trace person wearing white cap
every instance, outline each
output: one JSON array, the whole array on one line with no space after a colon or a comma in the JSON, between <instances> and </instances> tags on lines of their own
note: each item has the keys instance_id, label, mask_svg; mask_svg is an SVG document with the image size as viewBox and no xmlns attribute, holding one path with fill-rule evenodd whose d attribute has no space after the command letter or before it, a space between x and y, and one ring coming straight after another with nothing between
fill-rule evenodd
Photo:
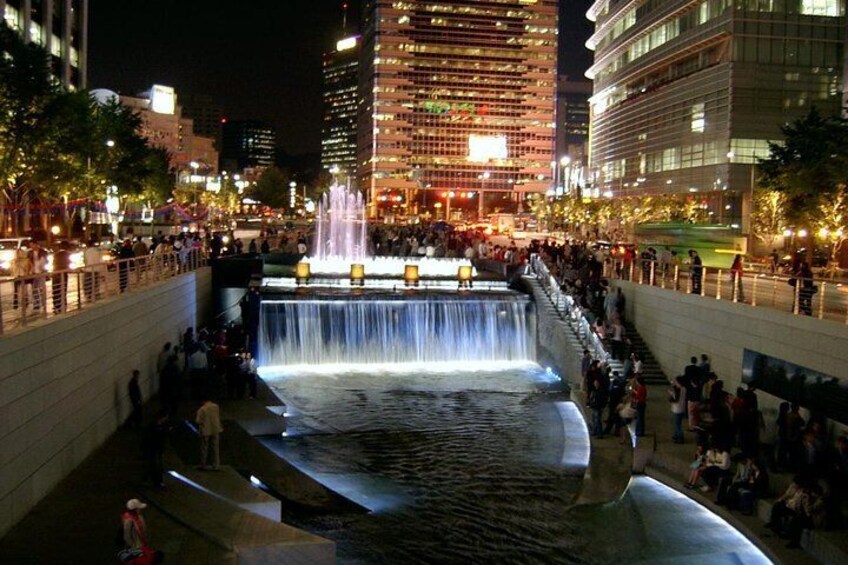
<instances>
[{"instance_id":1,"label":"person wearing white cap","mask_svg":"<svg viewBox=\"0 0 848 565\"><path fill-rule=\"evenodd\" d=\"M149 543L146 523L140 512L148 506L139 499L134 498L127 501L125 510L121 515L124 548L118 554L119 560L123 563L133 565L153 565L164 561L164 554L151 548Z\"/></svg>"},{"instance_id":2,"label":"person wearing white cap","mask_svg":"<svg viewBox=\"0 0 848 565\"><path fill-rule=\"evenodd\" d=\"M127 548L134 549L142 549L148 545L146 523L140 511L148 506L138 499L132 498L126 504L126 511L122 513L121 518L124 534L124 542Z\"/></svg>"}]
</instances>

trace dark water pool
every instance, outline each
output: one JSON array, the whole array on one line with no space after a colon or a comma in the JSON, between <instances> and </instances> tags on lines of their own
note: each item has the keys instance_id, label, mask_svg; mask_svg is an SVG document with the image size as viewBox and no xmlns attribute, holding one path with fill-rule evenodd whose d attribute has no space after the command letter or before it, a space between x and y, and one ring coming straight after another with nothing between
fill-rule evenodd
<instances>
[{"instance_id":1,"label":"dark water pool","mask_svg":"<svg viewBox=\"0 0 848 565\"><path fill-rule=\"evenodd\" d=\"M536 365L526 364L476 371L447 368L441 372L416 368L403 372L377 370L343 373L334 372L263 375L289 407L289 437L267 440L270 448L308 473L371 510L369 514L311 517L286 516L287 522L337 542L339 563L564 563L589 561L579 525L568 519L567 511L578 487L582 456L573 457L586 446L569 445L568 413L574 408L550 388L552 376Z\"/></svg>"}]
</instances>

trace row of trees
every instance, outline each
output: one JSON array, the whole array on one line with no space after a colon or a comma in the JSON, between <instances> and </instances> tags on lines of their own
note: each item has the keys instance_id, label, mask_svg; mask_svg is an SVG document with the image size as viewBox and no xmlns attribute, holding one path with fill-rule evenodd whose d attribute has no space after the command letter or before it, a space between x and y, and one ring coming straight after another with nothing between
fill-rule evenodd
<instances>
[{"instance_id":1,"label":"row of trees","mask_svg":"<svg viewBox=\"0 0 848 565\"><path fill-rule=\"evenodd\" d=\"M116 186L122 199L162 202L168 198L173 187L173 180L169 172L169 156L164 149L149 146L140 134L141 122L139 116L115 101L99 104L86 92L72 92L63 88L50 73L49 58L45 50L35 44L27 44L3 22L0 23L0 89L0 191L3 209L0 219L2 233L28 231L40 222L26 223L29 218L46 220L49 211L58 203L79 199L104 200L107 187Z\"/></svg>"},{"instance_id":2,"label":"row of trees","mask_svg":"<svg viewBox=\"0 0 848 565\"><path fill-rule=\"evenodd\" d=\"M769 157L760 161L757 167L759 175L752 206L752 233L760 240L770 245L779 234L788 231L796 233L806 232L808 258L812 258L814 246L828 246L834 263L848 238L848 121L840 116L823 116L814 107L805 116L783 126L783 143L771 143Z\"/></svg>"}]
</instances>

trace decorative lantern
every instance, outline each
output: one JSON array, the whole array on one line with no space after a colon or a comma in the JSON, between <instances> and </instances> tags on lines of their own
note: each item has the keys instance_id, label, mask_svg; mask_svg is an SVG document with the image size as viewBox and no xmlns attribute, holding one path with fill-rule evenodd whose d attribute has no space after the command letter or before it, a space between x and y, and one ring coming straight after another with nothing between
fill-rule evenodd
<instances>
[{"instance_id":1,"label":"decorative lantern","mask_svg":"<svg viewBox=\"0 0 848 565\"><path fill-rule=\"evenodd\" d=\"M297 284L307 284L311 275L310 264L306 262L300 262L296 264L295 275L296 280Z\"/></svg>"},{"instance_id":2,"label":"decorative lantern","mask_svg":"<svg viewBox=\"0 0 848 565\"><path fill-rule=\"evenodd\" d=\"M363 264L351 264L350 271L350 277L351 285L355 285L364 286L365 273L365 269Z\"/></svg>"},{"instance_id":3,"label":"decorative lantern","mask_svg":"<svg viewBox=\"0 0 848 565\"><path fill-rule=\"evenodd\" d=\"M463 265L458 268L458 272L457 276L459 283L459 288L470 288L472 285L473 268L469 265Z\"/></svg>"},{"instance_id":4,"label":"decorative lantern","mask_svg":"<svg viewBox=\"0 0 848 565\"><path fill-rule=\"evenodd\" d=\"M413 286L417 287L419 283L419 276L418 265L405 265L404 278L406 286Z\"/></svg>"}]
</instances>

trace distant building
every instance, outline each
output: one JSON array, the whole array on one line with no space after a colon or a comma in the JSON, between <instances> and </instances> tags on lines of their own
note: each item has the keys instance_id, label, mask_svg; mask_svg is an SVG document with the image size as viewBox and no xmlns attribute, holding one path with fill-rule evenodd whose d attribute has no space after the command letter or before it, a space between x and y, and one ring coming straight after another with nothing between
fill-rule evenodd
<instances>
[{"instance_id":1,"label":"distant building","mask_svg":"<svg viewBox=\"0 0 848 565\"><path fill-rule=\"evenodd\" d=\"M515 211L529 193L544 193L554 187L554 105L556 90L558 2L554 0L503 0L496 2L470 2L466 0L434 0L430 2L399 2L395 0L366 0L364 15L357 166L360 187L367 193L372 217L397 213L481 217L492 211Z\"/></svg>"},{"instance_id":2,"label":"distant building","mask_svg":"<svg viewBox=\"0 0 848 565\"><path fill-rule=\"evenodd\" d=\"M230 172L241 172L247 169L263 169L274 165L276 145L276 133L273 126L259 121L226 121L223 125L223 134L221 161L223 170Z\"/></svg>"},{"instance_id":3,"label":"distant building","mask_svg":"<svg viewBox=\"0 0 848 565\"><path fill-rule=\"evenodd\" d=\"M216 102L211 96L205 95L189 94L180 96L180 104L183 110L183 115L192 120L194 134L214 140L216 150L220 152L222 148L222 121L224 117L223 105Z\"/></svg>"},{"instance_id":4,"label":"distant building","mask_svg":"<svg viewBox=\"0 0 848 565\"><path fill-rule=\"evenodd\" d=\"M218 152L214 149L214 139L196 135L193 130L193 123L191 119L183 117L181 108L177 103L177 97L173 88L161 85L153 85L151 89L137 96L118 96L121 104L135 110L142 119L142 134L151 145L162 147L169 151L171 168L183 174L195 173L199 175L209 176L218 174ZM103 96L108 96L109 91L96 90L91 93L101 100Z\"/></svg>"},{"instance_id":5,"label":"distant building","mask_svg":"<svg viewBox=\"0 0 848 565\"><path fill-rule=\"evenodd\" d=\"M587 80L573 80L568 77L560 77L558 81L556 123L556 152L558 167L557 194L569 194L578 188L582 188L584 183L583 176L588 160L588 151L590 124L590 115L589 100L592 94L592 82Z\"/></svg>"},{"instance_id":6,"label":"distant building","mask_svg":"<svg viewBox=\"0 0 848 565\"><path fill-rule=\"evenodd\" d=\"M322 131L322 142L321 165L326 170L333 170L337 166L341 175L350 176L355 174L356 165L358 80L360 39L357 35L337 41L335 50L325 54L323 61L323 89L324 112Z\"/></svg>"},{"instance_id":7,"label":"distant building","mask_svg":"<svg viewBox=\"0 0 848 565\"><path fill-rule=\"evenodd\" d=\"M50 65L54 76L58 78L63 85L71 89L83 89L87 87L88 11L88 0L0 0L0 11L9 27L21 34L25 41L41 45L50 55Z\"/></svg>"},{"instance_id":8,"label":"distant building","mask_svg":"<svg viewBox=\"0 0 848 565\"><path fill-rule=\"evenodd\" d=\"M678 193L706 208L712 221L748 233L751 195L755 181L755 162L768 154L768 142L782 139L781 126L807 113L813 104L824 114L836 114L840 111L846 21L844 0L795 0L791 2L763 2L756 0L671 0L664 2L633 3L596 0L586 14L595 24L595 32L586 45L595 51L594 64L585 74L594 81L590 167L595 181L594 194L612 197Z\"/></svg>"}]
</instances>

